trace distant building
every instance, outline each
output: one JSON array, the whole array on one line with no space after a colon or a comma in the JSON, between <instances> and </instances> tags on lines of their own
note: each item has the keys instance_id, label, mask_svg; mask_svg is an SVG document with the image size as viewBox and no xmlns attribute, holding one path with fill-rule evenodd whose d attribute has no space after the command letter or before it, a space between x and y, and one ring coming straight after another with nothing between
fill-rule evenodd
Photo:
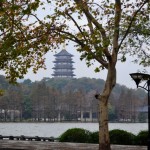
<instances>
[{"instance_id":1,"label":"distant building","mask_svg":"<svg viewBox=\"0 0 150 150\"><path fill-rule=\"evenodd\" d=\"M143 107L139 107L139 109L137 111L138 117L138 121L141 122L148 122L148 106L141 106Z\"/></svg>"},{"instance_id":2,"label":"distant building","mask_svg":"<svg viewBox=\"0 0 150 150\"><path fill-rule=\"evenodd\" d=\"M98 120L98 112L93 112L90 110L88 111L78 111L77 114L77 120L83 122L97 122Z\"/></svg>"},{"instance_id":3,"label":"distant building","mask_svg":"<svg viewBox=\"0 0 150 150\"><path fill-rule=\"evenodd\" d=\"M139 109L137 111L141 113L148 113L148 106L141 106L143 107L139 107Z\"/></svg>"},{"instance_id":4,"label":"distant building","mask_svg":"<svg viewBox=\"0 0 150 150\"><path fill-rule=\"evenodd\" d=\"M19 110L10 110L0 109L0 121L20 121L22 118L22 112Z\"/></svg>"},{"instance_id":5,"label":"distant building","mask_svg":"<svg viewBox=\"0 0 150 150\"><path fill-rule=\"evenodd\" d=\"M64 49L62 51L57 54L53 55L55 56L54 67L51 69L54 69L54 73L51 75L54 77L67 77L72 78L76 75L73 73L74 67L73 69L73 64L74 62L72 60L73 55L72 55L69 53Z\"/></svg>"}]
</instances>

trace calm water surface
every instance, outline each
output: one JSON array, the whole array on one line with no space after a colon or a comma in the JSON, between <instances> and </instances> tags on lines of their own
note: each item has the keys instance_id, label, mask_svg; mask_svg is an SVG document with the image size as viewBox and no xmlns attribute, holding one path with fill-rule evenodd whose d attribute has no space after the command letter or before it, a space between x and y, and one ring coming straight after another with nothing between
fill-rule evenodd
<instances>
[{"instance_id":1,"label":"calm water surface","mask_svg":"<svg viewBox=\"0 0 150 150\"><path fill-rule=\"evenodd\" d=\"M98 123L0 123L0 135L11 135L18 136L22 135L29 136L36 136L51 137L49 136L57 137L61 135L62 133L68 129L73 128L83 128L92 131L98 131ZM147 130L148 128L148 124L146 123L109 123L109 130L116 129L120 129L128 131L133 133L136 134L140 131L143 130Z\"/></svg>"}]
</instances>

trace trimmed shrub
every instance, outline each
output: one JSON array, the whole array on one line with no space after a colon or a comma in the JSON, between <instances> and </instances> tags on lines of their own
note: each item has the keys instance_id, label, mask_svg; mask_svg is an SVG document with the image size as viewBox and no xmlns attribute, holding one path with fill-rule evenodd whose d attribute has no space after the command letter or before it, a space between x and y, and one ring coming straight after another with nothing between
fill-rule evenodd
<instances>
[{"instance_id":1,"label":"trimmed shrub","mask_svg":"<svg viewBox=\"0 0 150 150\"><path fill-rule=\"evenodd\" d=\"M91 136L90 141L90 143L94 143L98 144L99 142L99 132L97 130L96 132L92 132L90 136Z\"/></svg>"},{"instance_id":2,"label":"trimmed shrub","mask_svg":"<svg viewBox=\"0 0 150 150\"><path fill-rule=\"evenodd\" d=\"M138 145L145 145L146 146L148 142L148 131L140 131L138 135L136 137L136 141Z\"/></svg>"},{"instance_id":3,"label":"trimmed shrub","mask_svg":"<svg viewBox=\"0 0 150 150\"><path fill-rule=\"evenodd\" d=\"M129 145L147 145L148 135L148 131L141 131L137 136L129 132L123 130L117 129L109 131L110 139L110 143L112 144ZM65 142L82 143L94 143L98 144L99 142L99 133L98 131L94 132L91 132L87 130L80 128L71 128L73 129L69 129L66 131L58 138L59 142Z\"/></svg>"},{"instance_id":4,"label":"trimmed shrub","mask_svg":"<svg viewBox=\"0 0 150 150\"><path fill-rule=\"evenodd\" d=\"M135 137L137 137L133 134L129 132L123 130L115 129L116 130L112 130L109 132L110 136L110 143L113 144L127 145L131 145L135 144Z\"/></svg>"},{"instance_id":5,"label":"trimmed shrub","mask_svg":"<svg viewBox=\"0 0 150 150\"><path fill-rule=\"evenodd\" d=\"M90 142L90 138L91 132L87 130L79 128L72 128L74 129L69 129L60 136L59 139L60 142L67 142L82 143L88 143Z\"/></svg>"}]
</instances>

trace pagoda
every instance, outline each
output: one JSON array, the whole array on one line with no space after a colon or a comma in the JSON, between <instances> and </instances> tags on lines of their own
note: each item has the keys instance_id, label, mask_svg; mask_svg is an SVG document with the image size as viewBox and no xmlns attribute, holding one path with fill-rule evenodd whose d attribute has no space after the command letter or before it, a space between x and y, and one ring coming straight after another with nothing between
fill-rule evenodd
<instances>
[{"instance_id":1,"label":"pagoda","mask_svg":"<svg viewBox=\"0 0 150 150\"><path fill-rule=\"evenodd\" d=\"M73 64L74 62L72 60L73 55L72 55L69 53L64 49L62 51L57 54L53 55L55 56L55 61L53 61L54 63L54 67L51 69L54 69L54 73L51 75L54 77L66 77L73 78L75 76L73 72L74 68L73 69Z\"/></svg>"}]
</instances>

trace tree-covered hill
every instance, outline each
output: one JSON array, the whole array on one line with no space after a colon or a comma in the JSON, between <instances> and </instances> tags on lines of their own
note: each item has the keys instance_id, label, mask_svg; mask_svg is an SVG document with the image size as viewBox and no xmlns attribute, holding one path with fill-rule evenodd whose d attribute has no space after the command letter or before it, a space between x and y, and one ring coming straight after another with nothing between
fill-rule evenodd
<instances>
[{"instance_id":1,"label":"tree-covered hill","mask_svg":"<svg viewBox=\"0 0 150 150\"><path fill-rule=\"evenodd\" d=\"M85 92L90 92L88 91L95 90L93 91L98 92L102 91L105 81L101 79L99 79L83 77L84 78L77 78L79 79L74 78L70 79L66 78L44 78L40 81L38 82L45 82L47 86L52 87L56 89L61 90L65 92L69 90L68 89L72 91L80 90L80 89ZM131 90L132 92L133 93L138 96L141 100L145 98L146 94L144 90L140 89L134 90L135 89L130 89L123 85L117 84L113 90L113 95L115 95L115 97L118 97L121 93L122 90L126 91Z\"/></svg>"}]
</instances>

